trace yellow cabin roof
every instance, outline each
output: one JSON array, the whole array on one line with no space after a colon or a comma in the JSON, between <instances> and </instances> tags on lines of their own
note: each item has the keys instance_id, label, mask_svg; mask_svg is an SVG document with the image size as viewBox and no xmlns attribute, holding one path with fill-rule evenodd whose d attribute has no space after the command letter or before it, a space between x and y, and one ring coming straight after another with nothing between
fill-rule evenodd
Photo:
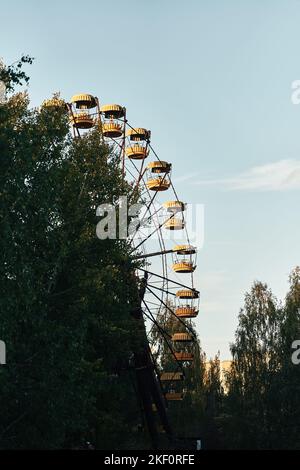
<instances>
[{"instance_id":1,"label":"yellow cabin roof","mask_svg":"<svg viewBox=\"0 0 300 470\"><path fill-rule=\"evenodd\" d=\"M96 100L94 96L90 94L76 94L78 95L74 95L71 99L71 103L73 103L75 104L77 108L82 108L88 109L92 108L96 106Z\"/></svg>"},{"instance_id":2,"label":"yellow cabin roof","mask_svg":"<svg viewBox=\"0 0 300 470\"><path fill-rule=\"evenodd\" d=\"M106 115L104 116L112 116L115 118L119 118L124 117L125 113L125 108L120 105L116 104L108 104L106 105L102 105L100 108L100 112L104 114Z\"/></svg>"},{"instance_id":3,"label":"yellow cabin roof","mask_svg":"<svg viewBox=\"0 0 300 470\"><path fill-rule=\"evenodd\" d=\"M148 130L144 128L131 128L133 129L128 129L126 133L126 137L130 137L131 140L146 140L150 139L151 132Z\"/></svg>"},{"instance_id":4,"label":"yellow cabin roof","mask_svg":"<svg viewBox=\"0 0 300 470\"><path fill-rule=\"evenodd\" d=\"M196 252L196 248L191 245L177 245L173 247L173 252L175 252L178 254L186 255L195 254Z\"/></svg>"},{"instance_id":5,"label":"yellow cabin roof","mask_svg":"<svg viewBox=\"0 0 300 470\"><path fill-rule=\"evenodd\" d=\"M171 164L165 161L151 161L146 167L154 173L169 173L171 169Z\"/></svg>"},{"instance_id":6,"label":"yellow cabin roof","mask_svg":"<svg viewBox=\"0 0 300 470\"><path fill-rule=\"evenodd\" d=\"M175 213L184 211L185 210L185 206L184 202L180 201L168 201L164 203L163 202L163 207L169 212Z\"/></svg>"},{"instance_id":7,"label":"yellow cabin roof","mask_svg":"<svg viewBox=\"0 0 300 470\"><path fill-rule=\"evenodd\" d=\"M199 297L199 292L194 289L181 289L183 290L178 290L176 293L176 297L183 299L198 299Z\"/></svg>"}]
</instances>

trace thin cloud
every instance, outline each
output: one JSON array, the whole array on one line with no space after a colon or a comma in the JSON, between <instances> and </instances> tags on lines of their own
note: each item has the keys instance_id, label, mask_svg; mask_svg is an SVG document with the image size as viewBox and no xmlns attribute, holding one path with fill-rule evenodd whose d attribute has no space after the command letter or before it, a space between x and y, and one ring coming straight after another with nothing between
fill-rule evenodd
<instances>
[{"instance_id":1,"label":"thin cloud","mask_svg":"<svg viewBox=\"0 0 300 470\"><path fill-rule=\"evenodd\" d=\"M224 308L224 303L220 301L221 302L215 301L203 301L202 299L201 304L201 312L203 313L219 315L220 312L224 311L225 307ZM202 321L203 321L203 319L199 319Z\"/></svg>"},{"instance_id":2,"label":"thin cloud","mask_svg":"<svg viewBox=\"0 0 300 470\"><path fill-rule=\"evenodd\" d=\"M188 181L194 179L197 174L195 176L195 173L191 173L189 174L188 174L173 178L173 182L176 183L180 183Z\"/></svg>"},{"instance_id":3,"label":"thin cloud","mask_svg":"<svg viewBox=\"0 0 300 470\"><path fill-rule=\"evenodd\" d=\"M276 162L254 167L245 172L230 178L203 180L195 182L193 184L204 186L218 186L227 190L277 191L298 190L300 189L300 161L298 160L287 159Z\"/></svg>"},{"instance_id":4,"label":"thin cloud","mask_svg":"<svg viewBox=\"0 0 300 470\"><path fill-rule=\"evenodd\" d=\"M217 270L219 271L209 271L204 273L203 275L203 279L201 279L201 286L205 285L205 289L212 287L214 290L217 286L218 288L225 283L231 281L231 278L226 271L222 270Z\"/></svg>"}]
</instances>

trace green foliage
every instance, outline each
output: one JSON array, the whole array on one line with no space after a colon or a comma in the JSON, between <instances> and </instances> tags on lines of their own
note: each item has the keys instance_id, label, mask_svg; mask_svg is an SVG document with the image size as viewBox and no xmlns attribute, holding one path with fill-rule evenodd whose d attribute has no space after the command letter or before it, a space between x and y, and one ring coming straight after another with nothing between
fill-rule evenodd
<instances>
[{"instance_id":1,"label":"green foliage","mask_svg":"<svg viewBox=\"0 0 300 470\"><path fill-rule=\"evenodd\" d=\"M7 365L0 368L0 392L2 407L0 426L0 448L48 448L77 447L88 439L102 449L109 445L120 448L134 445L135 430L140 419L137 399L134 393L130 368L133 346L139 339L135 333L135 322L129 315L137 295L137 287L134 277L127 276L133 268L128 256L129 250L126 241L112 240L100 241L96 236L96 208L99 203L114 202L122 195L126 195L130 189L123 182L118 161L103 144L98 129L79 139L70 138L68 118L65 110L43 107L39 110L29 110L27 94L19 93L9 97L0 110L0 221L1 225L0 280L0 336L7 344ZM24 57L17 65L0 72L8 91L27 79L21 68L22 63L31 63L31 59Z\"/></svg>"},{"instance_id":2,"label":"green foliage","mask_svg":"<svg viewBox=\"0 0 300 470\"><path fill-rule=\"evenodd\" d=\"M220 447L221 445L220 441L222 432L220 428L220 425L222 421L222 402L224 390L221 381L221 367L219 353L213 358L206 363L206 368L204 377L205 393L205 409L203 421L203 433L204 447L208 449L215 449Z\"/></svg>"},{"instance_id":3,"label":"green foliage","mask_svg":"<svg viewBox=\"0 0 300 470\"><path fill-rule=\"evenodd\" d=\"M24 83L29 84L29 78L26 74L21 68L26 64L32 64L34 59L27 55L28 56L22 56L20 60L13 64L6 67L1 64L0 69L0 79L5 85L8 92L14 91L16 85L21 85Z\"/></svg>"},{"instance_id":4,"label":"green foliage","mask_svg":"<svg viewBox=\"0 0 300 470\"><path fill-rule=\"evenodd\" d=\"M233 358L232 368L227 378L228 394L224 397L223 408L223 446L231 448L270 449L299 449L300 408L298 399L300 388L300 369L291 362L292 351L291 347L294 340L300 338L300 316L299 312L300 298L300 283L299 268L296 268L290 276L290 289L287 295L285 305L281 307L265 284L256 282L245 298L245 306L239 316L239 322L234 343L231 347Z\"/></svg>"},{"instance_id":5,"label":"green foliage","mask_svg":"<svg viewBox=\"0 0 300 470\"><path fill-rule=\"evenodd\" d=\"M276 400L274 404L276 420L276 433L278 437L278 447L290 449L300 449L300 405L299 401L300 387L300 366L292 363L291 358L292 351L291 347L294 340L300 340L300 268L296 267L290 275L290 288L286 297L282 320L280 326L279 358L281 367L277 374L272 391Z\"/></svg>"}]
</instances>

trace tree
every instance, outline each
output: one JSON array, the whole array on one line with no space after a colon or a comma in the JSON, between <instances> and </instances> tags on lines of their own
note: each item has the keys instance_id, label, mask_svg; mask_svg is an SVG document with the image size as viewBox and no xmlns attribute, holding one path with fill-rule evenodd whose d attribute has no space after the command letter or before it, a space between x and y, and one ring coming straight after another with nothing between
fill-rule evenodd
<instances>
[{"instance_id":1,"label":"tree","mask_svg":"<svg viewBox=\"0 0 300 470\"><path fill-rule=\"evenodd\" d=\"M229 395L227 401L229 412L233 421L232 425L235 432L231 434L231 442L227 445L231 447L244 448L271 448L274 444L274 434L270 417L274 412L270 393L275 375L279 369L280 365L278 353L278 347L280 335L280 319L281 313L278 308L276 300L266 284L255 282L250 292L245 295L245 305L239 316L239 323L235 337L235 343L230 346L233 357L232 369L229 375Z\"/></svg>"},{"instance_id":2,"label":"tree","mask_svg":"<svg viewBox=\"0 0 300 470\"><path fill-rule=\"evenodd\" d=\"M133 349L139 342L135 321L129 315L137 295L137 283L127 275L134 269L128 254L129 248L125 240L99 240L96 236L96 207L103 202L115 203L121 195L127 195L131 189L123 181L118 162L103 143L98 128L79 140L70 137L68 117L64 107L43 107L39 110L30 109L27 93L12 94L0 107L0 196L1 252L0 306L1 310L0 336L7 344L7 365L0 370L0 391L3 407L0 423L0 448L50 448L77 447L87 440L102 448L139 445L134 436L139 422L138 402L133 392L130 364ZM32 61L25 56L14 66L1 69L0 79L4 81L8 92L29 79L22 70L22 64Z\"/></svg>"},{"instance_id":3,"label":"tree","mask_svg":"<svg viewBox=\"0 0 300 470\"><path fill-rule=\"evenodd\" d=\"M205 407L203 423L203 433L204 447L208 449L214 449L222 447L221 441L222 439L222 427L223 415L222 417L223 409L222 410L224 390L221 381L221 369L220 356L219 352L215 357L208 362L206 362L206 367L204 379L205 399Z\"/></svg>"},{"instance_id":4,"label":"tree","mask_svg":"<svg viewBox=\"0 0 300 470\"><path fill-rule=\"evenodd\" d=\"M292 272L290 278L290 288L283 306L279 304L265 284L256 282L245 299L245 306L240 314L235 343L231 347L233 362L231 370L227 375L229 394L223 397L223 409L224 413L223 428L224 446L231 448L243 448L300 449L299 433L300 411L298 396L300 391L300 378L298 368L291 360L293 341L300 338L300 270L298 266Z\"/></svg>"},{"instance_id":5,"label":"tree","mask_svg":"<svg viewBox=\"0 0 300 470\"><path fill-rule=\"evenodd\" d=\"M280 338L279 351L281 367L274 383L274 387L273 391L276 399L276 434L278 438L278 447L288 449L300 449L300 443L299 431L300 415L299 395L300 391L300 380L299 367L292 362L292 345L294 341L300 339L300 268L296 267L292 272L289 279L290 284L290 288L285 300L285 304L283 310L283 316L280 328Z\"/></svg>"}]
</instances>

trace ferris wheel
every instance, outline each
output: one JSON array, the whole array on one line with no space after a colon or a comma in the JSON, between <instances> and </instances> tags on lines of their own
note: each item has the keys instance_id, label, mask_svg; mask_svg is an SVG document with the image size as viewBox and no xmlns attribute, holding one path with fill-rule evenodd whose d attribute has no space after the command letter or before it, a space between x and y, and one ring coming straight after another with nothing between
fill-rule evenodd
<instances>
[{"instance_id":1,"label":"ferris wheel","mask_svg":"<svg viewBox=\"0 0 300 470\"><path fill-rule=\"evenodd\" d=\"M143 202L140 212L138 222L128 234L131 250L130 254L133 260L139 261L136 274L140 288L139 307L135 317L146 324L145 333L147 340L145 351L136 360L136 367L140 389L150 431L154 433L153 419L150 415L154 403L160 414L162 424L167 432L171 433L165 410L168 402L182 401L184 397L184 384L185 370L192 364L197 344L191 320L197 317L199 309L199 291L194 288L194 272L196 268L196 247L190 243L186 221L187 204L179 199L172 180L172 166L171 162L160 159L151 144L151 131L145 128L131 125L127 117L126 108L118 104L100 104L98 98L90 94L82 93L73 96L67 106L74 137L78 137L98 125L104 143L109 147L110 153L117 157L121 167L123 178L131 185L131 201L138 199ZM169 370L163 370L159 359L161 341L154 340L150 333L154 327L169 349L173 361ZM44 106L62 106L62 100L55 98L44 102ZM166 316L173 317L173 324L178 325L172 332L168 331Z\"/></svg>"}]
</instances>

